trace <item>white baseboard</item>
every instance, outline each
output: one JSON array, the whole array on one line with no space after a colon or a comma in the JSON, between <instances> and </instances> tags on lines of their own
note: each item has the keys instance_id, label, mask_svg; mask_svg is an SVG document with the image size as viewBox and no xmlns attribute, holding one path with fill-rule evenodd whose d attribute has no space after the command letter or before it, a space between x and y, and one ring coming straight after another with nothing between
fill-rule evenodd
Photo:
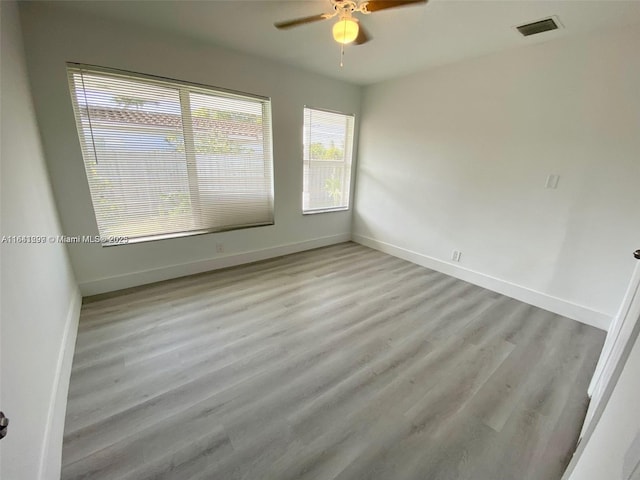
<instances>
[{"instance_id":1,"label":"white baseboard","mask_svg":"<svg viewBox=\"0 0 640 480\"><path fill-rule=\"evenodd\" d=\"M529 304L601 329L607 331L612 319L609 315L578 304L491 276L456 265L410 250L365 236L357 234L352 234L352 240L363 245L460 279Z\"/></svg>"},{"instance_id":2,"label":"white baseboard","mask_svg":"<svg viewBox=\"0 0 640 480\"><path fill-rule=\"evenodd\" d=\"M84 297L170 279L258 261L299 252L330 245L350 241L351 237L350 233L345 233L299 242L291 243L263 249L225 255L190 263L167 266L116 276L103 278L80 283L80 289Z\"/></svg>"},{"instance_id":3,"label":"white baseboard","mask_svg":"<svg viewBox=\"0 0 640 480\"><path fill-rule=\"evenodd\" d=\"M78 328L82 298L80 291L76 290L71 299L65 323L63 336L57 361L47 420L38 477L40 480L59 479L60 477L62 445L69 384Z\"/></svg>"}]
</instances>

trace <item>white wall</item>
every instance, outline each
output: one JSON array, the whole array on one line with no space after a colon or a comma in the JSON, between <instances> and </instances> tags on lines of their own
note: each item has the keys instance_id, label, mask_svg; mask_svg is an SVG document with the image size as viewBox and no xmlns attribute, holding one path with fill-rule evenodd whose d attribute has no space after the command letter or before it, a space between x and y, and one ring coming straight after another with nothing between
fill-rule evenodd
<instances>
[{"instance_id":1,"label":"white wall","mask_svg":"<svg viewBox=\"0 0 640 480\"><path fill-rule=\"evenodd\" d=\"M69 375L80 305L80 298L64 245L54 244L32 245L2 243L1 248L0 369L0 407L10 419L8 436L0 442L0 478L10 480L59 478L62 439ZM17 5L13 2L1 1L1 18L1 235L59 235L60 230L29 91Z\"/></svg>"},{"instance_id":2,"label":"white wall","mask_svg":"<svg viewBox=\"0 0 640 480\"><path fill-rule=\"evenodd\" d=\"M71 61L117 68L189 81L272 97L275 186L275 226L132 245L104 248L98 245L74 245L69 248L72 262L83 293L90 294L214 268L245 260L250 260L350 239L351 211L305 216L301 212L302 184L302 126L304 105L359 114L359 87L189 39L101 19L71 15L51 3L26 3L21 6L26 46L35 104L63 229L67 235L98 235L78 141L66 78L65 62ZM215 254L218 241L224 243L224 255ZM253 252L248 255L233 256L244 252Z\"/></svg>"},{"instance_id":3,"label":"white wall","mask_svg":"<svg viewBox=\"0 0 640 480\"><path fill-rule=\"evenodd\" d=\"M417 261L554 311L605 328L620 302L633 268L631 256L640 235L637 209L640 202L640 55L640 29L636 27L548 42L451 65L368 87L363 98L353 237L358 241ZM561 175L557 190L544 189L547 174ZM461 264L450 263L452 249L463 251Z\"/></svg>"},{"instance_id":4,"label":"white wall","mask_svg":"<svg viewBox=\"0 0 640 480\"><path fill-rule=\"evenodd\" d=\"M629 471L640 461L640 446L637 442L640 435L640 415L638 415L638 405L640 405L640 342L637 338L607 404L591 436L585 446L570 475L567 480L628 480Z\"/></svg>"}]
</instances>

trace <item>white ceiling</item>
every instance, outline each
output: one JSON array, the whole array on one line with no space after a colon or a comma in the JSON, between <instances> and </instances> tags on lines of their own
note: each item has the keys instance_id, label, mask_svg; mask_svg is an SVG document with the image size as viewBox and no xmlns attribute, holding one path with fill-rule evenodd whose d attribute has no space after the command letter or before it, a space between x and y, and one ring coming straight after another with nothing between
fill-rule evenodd
<instances>
[{"instance_id":1,"label":"white ceiling","mask_svg":"<svg viewBox=\"0 0 640 480\"><path fill-rule=\"evenodd\" d=\"M303 0L291 1L258 0L194 1L185 0L161 1L86 1L56 2L60 7L174 32L235 50L273 59L336 78L359 84L369 84L442 64L594 30L614 28L640 22L640 0L499 0L432 0L426 5L406 7L359 17L374 40L364 45L346 47L344 69L339 66L340 49L331 36L332 20L315 23L284 31L276 30L274 22L331 11L329 0ZM541 19L556 14L564 25L562 29L524 39L512 26Z\"/></svg>"}]
</instances>

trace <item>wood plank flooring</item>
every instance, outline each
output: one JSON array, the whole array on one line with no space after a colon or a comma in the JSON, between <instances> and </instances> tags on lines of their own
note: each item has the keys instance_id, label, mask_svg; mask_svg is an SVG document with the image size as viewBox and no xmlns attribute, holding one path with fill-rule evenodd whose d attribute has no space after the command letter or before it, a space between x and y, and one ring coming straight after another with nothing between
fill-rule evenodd
<instances>
[{"instance_id":1,"label":"wood plank flooring","mask_svg":"<svg viewBox=\"0 0 640 480\"><path fill-rule=\"evenodd\" d=\"M604 332L353 243L344 244L88 299L83 304L70 386L63 450L62 479L171 479L464 480L559 480L571 456L587 406L586 390L604 340Z\"/></svg>"}]
</instances>

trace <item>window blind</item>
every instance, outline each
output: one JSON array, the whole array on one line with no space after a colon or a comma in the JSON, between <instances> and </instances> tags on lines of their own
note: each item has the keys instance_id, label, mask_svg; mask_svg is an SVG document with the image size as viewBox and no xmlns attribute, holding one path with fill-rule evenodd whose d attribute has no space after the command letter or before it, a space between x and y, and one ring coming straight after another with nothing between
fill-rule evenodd
<instances>
[{"instance_id":1,"label":"window blind","mask_svg":"<svg viewBox=\"0 0 640 480\"><path fill-rule=\"evenodd\" d=\"M227 92L201 86L126 72L74 64L67 64L68 77L78 133L98 228L104 245L109 245L110 237L126 237L132 242L273 224L273 174L270 101L264 98Z\"/></svg>"},{"instance_id":2,"label":"window blind","mask_svg":"<svg viewBox=\"0 0 640 480\"><path fill-rule=\"evenodd\" d=\"M354 116L305 107L304 112L303 147L303 213L311 213L349 209L351 168L354 130Z\"/></svg>"}]
</instances>

